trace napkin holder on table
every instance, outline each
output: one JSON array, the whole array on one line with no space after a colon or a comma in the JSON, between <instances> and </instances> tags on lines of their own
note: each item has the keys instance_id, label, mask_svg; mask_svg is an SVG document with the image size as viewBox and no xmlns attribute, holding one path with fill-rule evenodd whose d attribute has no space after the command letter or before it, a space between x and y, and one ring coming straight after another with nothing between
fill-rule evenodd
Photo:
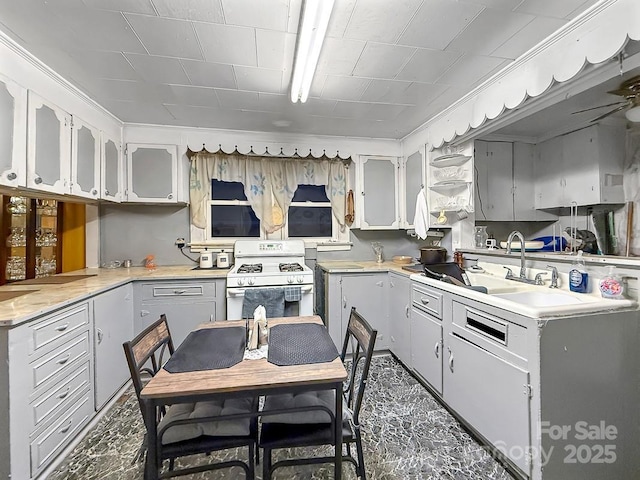
<instances>
[{"instance_id":1,"label":"napkin holder on table","mask_svg":"<svg viewBox=\"0 0 640 480\"><path fill-rule=\"evenodd\" d=\"M268 331L266 315L266 310L264 306L260 305L254 310L254 318L253 327L250 331L248 345L248 350L254 350L263 345L267 345L268 341Z\"/></svg>"}]
</instances>

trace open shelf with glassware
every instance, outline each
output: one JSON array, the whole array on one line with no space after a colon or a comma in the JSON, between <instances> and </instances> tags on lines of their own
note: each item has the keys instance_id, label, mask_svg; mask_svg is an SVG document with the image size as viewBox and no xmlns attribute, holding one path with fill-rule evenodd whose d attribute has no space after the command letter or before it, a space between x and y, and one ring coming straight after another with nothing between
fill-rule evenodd
<instances>
[{"instance_id":1,"label":"open shelf with glassware","mask_svg":"<svg viewBox=\"0 0 640 480\"><path fill-rule=\"evenodd\" d=\"M62 249L62 245L60 240L62 225L61 221L62 203L52 199L31 198L17 195L7 196L2 195L2 212L0 216L2 227L2 242L0 250L0 284L53 275L62 271L60 262Z\"/></svg>"}]
</instances>

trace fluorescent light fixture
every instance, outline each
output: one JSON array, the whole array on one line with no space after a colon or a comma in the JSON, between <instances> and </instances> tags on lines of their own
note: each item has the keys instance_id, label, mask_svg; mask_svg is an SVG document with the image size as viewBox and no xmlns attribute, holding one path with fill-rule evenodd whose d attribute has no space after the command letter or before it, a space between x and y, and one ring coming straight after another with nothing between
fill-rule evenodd
<instances>
[{"instance_id":1,"label":"fluorescent light fixture","mask_svg":"<svg viewBox=\"0 0 640 480\"><path fill-rule=\"evenodd\" d=\"M630 109L625 112L625 115L627 119L631 122L636 122L634 123L640 122L640 105L637 105Z\"/></svg>"},{"instance_id":2,"label":"fluorescent light fixture","mask_svg":"<svg viewBox=\"0 0 640 480\"><path fill-rule=\"evenodd\" d=\"M291 102L296 103L299 99L302 104L307 100L331 14L335 0L305 0L302 12L302 17L298 34L298 42L291 84Z\"/></svg>"}]
</instances>

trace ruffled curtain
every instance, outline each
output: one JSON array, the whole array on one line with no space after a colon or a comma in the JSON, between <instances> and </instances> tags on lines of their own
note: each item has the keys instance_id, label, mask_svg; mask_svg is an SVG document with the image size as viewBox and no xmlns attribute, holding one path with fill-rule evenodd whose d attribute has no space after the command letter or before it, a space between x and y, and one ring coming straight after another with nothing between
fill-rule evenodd
<instances>
[{"instance_id":1,"label":"ruffled curtain","mask_svg":"<svg viewBox=\"0 0 640 480\"><path fill-rule=\"evenodd\" d=\"M329 159L301 159L243 156L220 153L196 153L191 156L190 191L191 217L193 226L206 229L206 212L209 195L211 179L224 181L241 182L244 186L245 195L264 229L269 233L275 232L284 226L284 213L288 210L298 184L325 185L326 194L331 203L333 213L341 228L345 226L346 167L342 161Z\"/></svg>"}]
</instances>

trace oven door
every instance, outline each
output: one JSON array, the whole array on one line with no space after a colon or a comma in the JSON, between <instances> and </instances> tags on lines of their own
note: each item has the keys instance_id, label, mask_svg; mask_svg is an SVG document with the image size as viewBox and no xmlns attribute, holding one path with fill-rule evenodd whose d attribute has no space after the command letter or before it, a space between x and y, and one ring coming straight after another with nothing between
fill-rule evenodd
<instances>
[{"instance_id":1,"label":"oven door","mask_svg":"<svg viewBox=\"0 0 640 480\"><path fill-rule=\"evenodd\" d=\"M306 316L314 314L313 307L314 292L313 285L301 285L301 295L299 301L289 302L285 302L285 316ZM235 287L226 289L227 320L238 320L242 318L242 309L245 291L253 289L264 288L278 288L276 287L264 287L254 286L252 287Z\"/></svg>"}]
</instances>

